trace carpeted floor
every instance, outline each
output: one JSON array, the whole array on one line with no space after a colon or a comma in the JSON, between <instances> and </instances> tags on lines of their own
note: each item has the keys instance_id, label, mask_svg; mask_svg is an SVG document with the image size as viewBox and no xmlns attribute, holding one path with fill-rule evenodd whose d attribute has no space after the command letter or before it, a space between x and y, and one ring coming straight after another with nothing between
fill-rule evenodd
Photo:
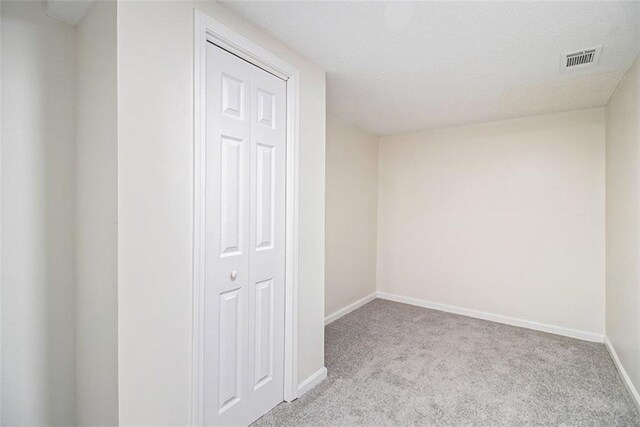
<instances>
[{"instance_id":1,"label":"carpeted floor","mask_svg":"<svg viewBox=\"0 0 640 427\"><path fill-rule=\"evenodd\" d=\"M324 382L294 402L281 404L254 424L260 426L316 426L457 425L509 426L526 425L556 425L623 426L640 425L640 415L620 378L604 345L554 335L382 300L375 300L326 327L326 365L329 375Z\"/></svg>"}]
</instances>

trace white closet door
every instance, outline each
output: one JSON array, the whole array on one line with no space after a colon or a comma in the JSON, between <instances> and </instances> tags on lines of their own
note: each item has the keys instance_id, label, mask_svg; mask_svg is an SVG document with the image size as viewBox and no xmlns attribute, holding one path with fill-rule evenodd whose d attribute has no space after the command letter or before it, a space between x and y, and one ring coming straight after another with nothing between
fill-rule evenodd
<instances>
[{"instance_id":1,"label":"white closet door","mask_svg":"<svg viewBox=\"0 0 640 427\"><path fill-rule=\"evenodd\" d=\"M249 309L252 313L249 324L251 364L251 404L255 419L267 412L284 399L284 327L285 299L284 286L285 264L285 230L286 122L286 85L284 81L256 67L251 65L252 86L251 91L252 119L251 134L252 156L251 160L250 217L250 278L251 284Z\"/></svg>"},{"instance_id":2,"label":"white closet door","mask_svg":"<svg viewBox=\"0 0 640 427\"><path fill-rule=\"evenodd\" d=\"M205 302L204 395L205 425L247 425L261 416L283 400L284 327L285 145L286 84L282 80L209 43L207 51L206 92L206 231Z\"/></svg>"}]
</instances>

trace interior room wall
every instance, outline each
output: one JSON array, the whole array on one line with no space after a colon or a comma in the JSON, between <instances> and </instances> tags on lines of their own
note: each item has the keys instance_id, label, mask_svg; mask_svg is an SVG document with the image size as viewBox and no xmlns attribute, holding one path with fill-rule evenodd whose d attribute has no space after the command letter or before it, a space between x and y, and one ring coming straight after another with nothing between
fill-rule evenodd
<instances>
[{"instance_id":1,"label":"interior room wall","mask_svg":"<svg viewBox=\"0 0 640 427\"><path fill-rule=\"evenodd\" d=\"M605 233L605 175L604 160L605 114L602 108L545 115L381 138L379 149L378 241L377 284L379 292L522 320L530 325L543 324L588 338L601 339L604 331Z\"/></svg>"},{"instance_id":2,"label":"interior room wall","mask_svg":"<svg viewBox=\"0 0 640 427\"><path fill-rule=\"evenodd\" d=\"M72 425L74 421L74 228L75 156L74 143L76 60L74 30L71 26L46 17L43 2L2 1L2 144L2 248L2 340L2 425Z\"/></svg>"},{"instance_id":3,"label":"interior room wall","mask_svg":"<svg viewBox=\"0 0 640 427\"><path fill-rule=\"evenodd\" d=\"M345 308L375 293L376 287L377 185L378 163L378 137L343 122L335 116L327 114L326 157L325 294L325 316L343 313Z\"/></svg>"},{"instance_id":4,"label":"interior room wall","mask_svg":"<svg viewBox=\"0 0 640 427\"><path fill-rule=\"evenodd\" d=\"M638 266L639 258L639 217L638 204L640 200L639 172L640 138L640 59L636 59L634 65L628 72L607 105L606 112L606 263L606 334L624 369L637 390L640 389L640 287Z\"/></svg>"},{"instance_id":5,"label":"interior room wall","mask_svg":"<svg viewBox=\"0 0 640 427\"><path fill-rule=\"evenodd\" d=\"M117 82L116 43L116 1L94 1L76 27L77 57L76 184L76 299L75 304L76 422L80 425L118 425L117 362Z\"/></svg>"},{"instance_id":6,"label":"interior room wall","mask_svg":"<svg viewBox=\"0 0 640 427\"><path fill-rule=\"evenodd\" d=\"M300 71L300 159L298 381L302 382L324 366L324 250L325 128L325 75L323 70L285 47L218 4L212 2L172 1L120 2L117 10L118 52L118 270L119 416L121 424L185 425L190 422L192 357L193 139L193 39L194 7L217 20L293 65Z\"/></svg>"}]
</instances>

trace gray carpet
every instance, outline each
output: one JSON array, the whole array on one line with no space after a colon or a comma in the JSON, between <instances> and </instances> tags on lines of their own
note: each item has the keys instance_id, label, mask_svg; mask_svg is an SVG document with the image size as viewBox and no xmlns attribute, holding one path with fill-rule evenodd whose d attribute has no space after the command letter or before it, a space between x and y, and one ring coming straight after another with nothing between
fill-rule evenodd
<instances>
[{"instance_id":1,"label":"gray carpet","mask_svg":"<svg viewBox=\"0 0 640 427\"><path fill-rule=\"evenodd\" d=\"M326 327L326 364L329 378L293 403L283 403L256 422L256 426L441 425L479 425L488 426L555 425L623 426L640 425L640 415L620 378L604 345L559 336L382 300L375 300Z\"/></svg>"}]
</instances>

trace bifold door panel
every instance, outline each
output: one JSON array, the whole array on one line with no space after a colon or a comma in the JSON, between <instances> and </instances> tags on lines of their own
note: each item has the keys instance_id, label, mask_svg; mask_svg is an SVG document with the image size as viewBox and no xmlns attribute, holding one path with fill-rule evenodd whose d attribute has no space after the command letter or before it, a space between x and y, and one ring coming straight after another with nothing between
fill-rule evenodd
<instances>
[{"instance_id":1,"label":"bifold door panel","mask_svg":"<svg viewBox=\"0 0 640 427\"><path fill-rule=\"evenodd\" d=\"M267 412L283 400L284 374L284 317L285 303L284 286L285 264L286 82L210 43L207 47L206 80L206 183L205 316L204 375L204 420L206 425L247 425Z\"/></svg>"}]
</instances>

